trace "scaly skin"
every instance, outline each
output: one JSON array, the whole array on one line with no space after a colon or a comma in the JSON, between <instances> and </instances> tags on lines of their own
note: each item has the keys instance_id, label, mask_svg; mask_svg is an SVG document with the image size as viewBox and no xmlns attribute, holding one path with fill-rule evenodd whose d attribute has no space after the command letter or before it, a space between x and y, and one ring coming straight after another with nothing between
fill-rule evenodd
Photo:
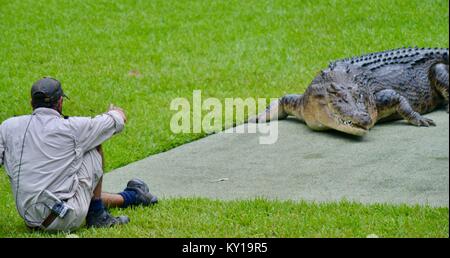
<instances>
[{"instance_id":1,"label":"scaly skin","mask_svg":"<svg viewBox=\"0 0 450 258\"><path fill-rule=\"evenodd\" d=\"M346 133L360 136L365 134L379 121L387 120L404 119L415 126L432 126L436 124L431 120L420 115L432 111L441 105L447 105L448 113L449 93L449 62L448 49L436 48L420 48L404 48L374 53L332 62L329 67L318 74L303 94L295 95L287 95L270 104L266 111L249 120L249 122L264 122L285 118L290 115L294 116L303 121L314 130L323 130L334 129Z\"/></svg>"}]
</instances>

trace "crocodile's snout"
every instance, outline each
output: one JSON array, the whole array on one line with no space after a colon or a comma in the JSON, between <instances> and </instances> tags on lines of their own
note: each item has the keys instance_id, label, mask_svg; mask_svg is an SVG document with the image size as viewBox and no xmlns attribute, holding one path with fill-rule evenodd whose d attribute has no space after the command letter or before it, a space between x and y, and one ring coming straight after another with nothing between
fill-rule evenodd
<instances>
[{"instance_id":1,"label":"crocodile's snout","mask_svg":"<svg viewBox=\"0 0 450 258\"><path fill-rule=\"evenodd\" d=\"M353 124L366 130L368 130L371 126L373 123L373 122L369 114L363 113L364 114L359 114L356 116L354 118Z\"/></svg>"}]
</instances>

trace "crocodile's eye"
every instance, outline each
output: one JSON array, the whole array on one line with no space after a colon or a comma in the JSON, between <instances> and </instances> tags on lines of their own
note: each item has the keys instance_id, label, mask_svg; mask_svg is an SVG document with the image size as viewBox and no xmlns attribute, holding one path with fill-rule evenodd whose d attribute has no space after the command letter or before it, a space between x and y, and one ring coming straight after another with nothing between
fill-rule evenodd
<instances>
[{"instance_id":1,"label":"crocodile's eye","mask_svg":"<svg viewBox=\"0 0 450 258\"><path fill-rule=\"evenodd\" d=\"M345 97L345 95L342 91L338 90L340 91L336 90L330 90L332 91L328 91L329 95L339 98L341 98Z\"/></svg>"}]
</instances>

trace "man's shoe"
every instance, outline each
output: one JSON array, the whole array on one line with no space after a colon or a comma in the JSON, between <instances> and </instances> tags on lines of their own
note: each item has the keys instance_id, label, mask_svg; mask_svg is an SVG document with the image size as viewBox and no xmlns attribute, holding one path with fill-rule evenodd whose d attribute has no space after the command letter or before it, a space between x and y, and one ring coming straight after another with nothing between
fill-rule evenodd
<instances>
[{"instance_id":1,"label":"man's shoe","mask_svg":"<svg viewBox=\"0 0 450 258\"><path fill-rule=\"evenodd\" d=\"M87 214L86 221L86 226L89 228L93 227L100 228L104 228L111 227L117 225L125 224L129 223L130 219L126 216L113 217L106 209L101 210L103 211L95 212L90 212Z\"/></svg>"},{"instance_id":2,"label":"man's shoe","mask_svg":"<svg viewBox=\"0 0 450 258\"><path fill-rule=\"evenodd\" d=\"M149 192L149 188L147 184L143 181L139 179L136 178L131 180L127 182L127 188L129 188L133 189L138 188L142 190L144 192Z\"/></svg>"},{"instance_id":3,"label":"man's shoe","mask_svg":"<svg viewBox=\"0 0 450 258\"><path fill-rule=\"evenodd\" d=\"M141 205L146 206L150 205L155 204L158 202L158 198L150 193L148 185L143 181L139 179L131 179L127 184L127 186L124 191L132 191L136 192L136 199L135 203L131 204L132 206L135 205Z\"/></svg>"}]
</instances>

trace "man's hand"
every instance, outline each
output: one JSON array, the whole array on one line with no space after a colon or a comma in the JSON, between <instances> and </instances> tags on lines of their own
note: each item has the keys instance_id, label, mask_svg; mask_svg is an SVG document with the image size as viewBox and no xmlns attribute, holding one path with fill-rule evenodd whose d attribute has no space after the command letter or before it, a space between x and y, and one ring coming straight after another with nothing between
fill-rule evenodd
<instances>
[{"instance_id":1,"label":"man's hand","mask_svg":"<svg viewBox=\"0 0 450 258\"><path fill-rule=\"evenodd\" d=\"M127 122L127 119L125 113L123 109L117 106L115 106L112 104L110 104L109 109L109 111L112 111L113 110L118 112L122 117L125 123Z\"/></svg>"}]
</instances>

